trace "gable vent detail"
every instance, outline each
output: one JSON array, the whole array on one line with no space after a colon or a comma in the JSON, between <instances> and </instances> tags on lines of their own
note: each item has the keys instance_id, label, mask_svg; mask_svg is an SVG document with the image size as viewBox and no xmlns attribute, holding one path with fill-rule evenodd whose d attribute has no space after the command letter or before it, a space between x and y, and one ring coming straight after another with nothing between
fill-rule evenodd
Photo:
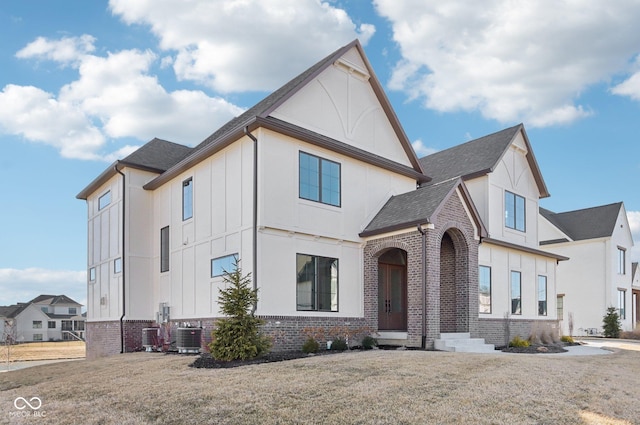
<instances>
[{"instance_id":1,"label":"gable vent detail","mask_svg":"<svg viewBox=\"0 0 640 425\"><path fill-rule=\"evenodd\" d=\"M369 81L370 75L366 69L364 69L357 65L343 58L340 58L334 62L334 66L365 81Z\"/></svg>"}]
</instances>

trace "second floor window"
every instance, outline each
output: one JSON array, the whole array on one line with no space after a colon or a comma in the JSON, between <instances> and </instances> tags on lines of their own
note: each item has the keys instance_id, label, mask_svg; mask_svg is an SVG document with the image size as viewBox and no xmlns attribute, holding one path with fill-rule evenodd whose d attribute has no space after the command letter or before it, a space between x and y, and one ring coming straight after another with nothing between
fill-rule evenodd
<instances>
[{"instance_id":1,"label":"second floor window","mask_svg":"<svg viewBox=\"0 0 640 425\"><path fill-rule=\"evenodd\" d=\"M302 152L299 152L299 197L305 199L339 207L341 204L341 167L339 163L335 162Z\"/></svg>"},{"instance_id":2,"label":"second floor window","mask_svg":"<svg viewBox=\"0 0 640 425\"><path fill-rule=\"evenodd\" d=\"M98 210L101 210L107 206L111 203L111 195L110 191L107 191L106 193L99 197L98 204Z\"/></svg>"},{"instance_id":3,"label":"second floor window","mask_svg":"<svg viewBox=\"0 0 640 425\"><path fill-rule=\"evenodd\" d=\"M194 179L190 178L182 182L183 217L183 221L189 219L193 217L193 180Z\"/></svg>"},{"instance_id":4,"label":"second floor window","mask_svg":"<svg viewBox=\"0 0 640 425\"><path fill-rule=\"evenodd\" d=\"M626 272L626 250L623 248L618 247L618 274L625 274Z\"/></svg>"},{"instance_id":5,"label":"second floor window","mask_svg":"<svg viewBox=\"0 0 640 425\"><path fill-rule=\"evenodd\" d=\"M505 190L505 226L509 228L524 232L526 231L525 220L526 216L525 209L525 198Z\"/></svg>"}]
</instances>

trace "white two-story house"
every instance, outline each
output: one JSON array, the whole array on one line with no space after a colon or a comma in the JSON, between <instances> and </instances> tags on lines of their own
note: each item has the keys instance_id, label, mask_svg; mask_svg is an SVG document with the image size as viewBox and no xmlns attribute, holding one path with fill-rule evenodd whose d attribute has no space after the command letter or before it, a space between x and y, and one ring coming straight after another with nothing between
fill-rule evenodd
<instances>
[{"instance_id":1,"label":"white two-story house","mask_svg":"<svg viewBox=\"0 0 640 425\"><path fill-rule=\"evenodd\" d=\"M602 333L603 319L608 307L614 307L618 309L623 330L632 330L634 324L632 304L634 300L632 292L632 276L633 272L629 252L633 245L632 235L623 202L617 203L561 213L556 213L541 208L539 224L541 242L544 248L571 257L571 261L561 264L558 269L559 282L558 289L558 300L562 303L561 316L562 331L566 334L572 333L579 336L598 334ZM569 325L572 321L572 332Z\"/></svg>"},{"instance_id":2,"label":"white two-story house","mask_svg":"<svg viewBox=\"0 0 640 425\"><path fill-rule=\"evenodd\" d=\"M385 331L385 337L398 344L431 348L440 333L440 267L425 268L425 254L439 260L444 237L447 258L456 264L450 285L458 286L460 313L454 328L477 336L477 245L485 230L461 179L416 191L417 187L429 181L358 41L353 42L335 51L192 148L155 139L127 157L114 163L77 195L88 206L87 354L89 358L140 348L141 330L161 317L175 324L186 322L203 325L206 338L220 316L217 291L224 285L222 274L237 258L245 274L249 271L260 298L254 313L266 320L263 330L274 338L275 349L299 349L304 339L303 328L315 326Z\"/></svg>"},{"instance_id":3,"label":"white two-story house","mask_svg":"<svg viewBox=\"0 0 640 425\"><path fill-rule=\"evenodd\" d=\"M487 235L479 246L479 332L488 342L504 346L515 334L525 338L534 333L557 333L556 301L557 263L569 259L565 256L540 250L538 234L538 201L549 194L524 128L521 124L430 155L420 160L421 164L433 179L428 185L456 178L462 178L486 228Z\"/></svg>"}]
</instances>

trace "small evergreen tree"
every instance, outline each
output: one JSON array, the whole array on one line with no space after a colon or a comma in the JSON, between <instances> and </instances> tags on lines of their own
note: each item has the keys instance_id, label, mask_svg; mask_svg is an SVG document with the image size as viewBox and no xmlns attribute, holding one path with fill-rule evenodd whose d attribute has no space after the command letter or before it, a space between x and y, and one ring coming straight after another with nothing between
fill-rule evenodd
<instances>
[{"instance_id":1,"label":"small evergreen tree","mask_svg":"<svg viewBox=\"0 0 640 425\"><path fill-rule=\"evenodd\" d=\"M239 264L235 261L234 268L231 272L225 270L223 276L224 281L229 285L226 289L220 289L220 294L218 300L225 318L218 320L216 327L212 332L212 342L208 345L214 358L227 361L253 358L268 352L271 345L270 340L260 332L259 325L264 324L262 320L254 316L249 310L258 302L257 289L250 288L251 280L250 274L243 276Z\"/></svg>"},{"instance_id":2,"label":"small evergreen tree","mask_svg":"<svg viewBox=\"0 0 640 425\"><path fill-rule=\"evenodd\" d=\"M614 307L609 307L606 314L603 318L603 324L604 336L608 338L618 338L620 334L621 330L621 326L620 319L617 309Z\"/></svg>"}]
</instances>

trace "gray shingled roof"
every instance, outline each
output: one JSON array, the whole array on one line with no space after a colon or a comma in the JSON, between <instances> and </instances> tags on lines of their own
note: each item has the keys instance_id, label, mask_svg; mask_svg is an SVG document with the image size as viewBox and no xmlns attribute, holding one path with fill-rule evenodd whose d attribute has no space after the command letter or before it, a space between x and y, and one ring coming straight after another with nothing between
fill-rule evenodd
<instances>
[{"instance_id":1,"label":"gray shingled roof","mask_svg":"<svg viewBox=\"0 0 640 425\"><path fill-rule=\"evenodd\" d=\"M150 141L120 161L129 166L153 170L159 172L163 172L179 162L191 153L193 149L189 147L160 139L156 138Z\"/></svg>"},{"instance_id":2,"label":"gray shingled roof","mask_svg":"<svg viewBox=\"0 0 640 425\"><path fill-rule=\"evenodd\" d=\"M440 206L448 196L460 183L460 179L453 179L448 181L423 187L410 192L391 197L359 236L368 236L401 229L405 229L416 225L429 223Z\"/></svg>"},{"instance_id":3,"label":"gray shingled roof","mask_svg":"<svg viewBox=\"0 0 640 425\"><path fill-rule=\"evenodd\" d=\"M35 303L41 303L45 301L50 300L49 305L60 304L73 304L82 305L65 295L50 295L42 294L28 302L28 304Z\"/></svg>"},{"instance_id":4,"label":"gray shingled roof","mask_svg":"<svg viewBox=\"0 0 640 425\"><path fill-rule=\"evenodd\" d=\"M13 318L14 318L26 308L29 306L29 303L20 303L16 305L4 306L0 306L0 317Z\"/></svg>"},{"instance_id":5,"label":"gray shingled roof","mask_svg":"<svg viewBox=\"0 0 640 425\"><path fill-rule=\"evenodd\" d=\"M430 185L454 178L460 177L466 180L481 176L492 172L503 156L518 133L522 132L529 151L527 157L529 164L538 185L541 197L549 196L547 189L534 156L522 123L514 126L424 157L419 160L424 172L432 178Z\"/></svg>"},{"instance_id":6,"label":"gray shingled roof","mask_svg":"<svg viewBox=\"0 0 640 425\"><path fill-rule=\"evenodd\" d=\"M574 241L592 239L611 236L623 202L619 202L607 205L560 213L556 213L540 207L540 214Z\"/></svg>"}]
</instances>

